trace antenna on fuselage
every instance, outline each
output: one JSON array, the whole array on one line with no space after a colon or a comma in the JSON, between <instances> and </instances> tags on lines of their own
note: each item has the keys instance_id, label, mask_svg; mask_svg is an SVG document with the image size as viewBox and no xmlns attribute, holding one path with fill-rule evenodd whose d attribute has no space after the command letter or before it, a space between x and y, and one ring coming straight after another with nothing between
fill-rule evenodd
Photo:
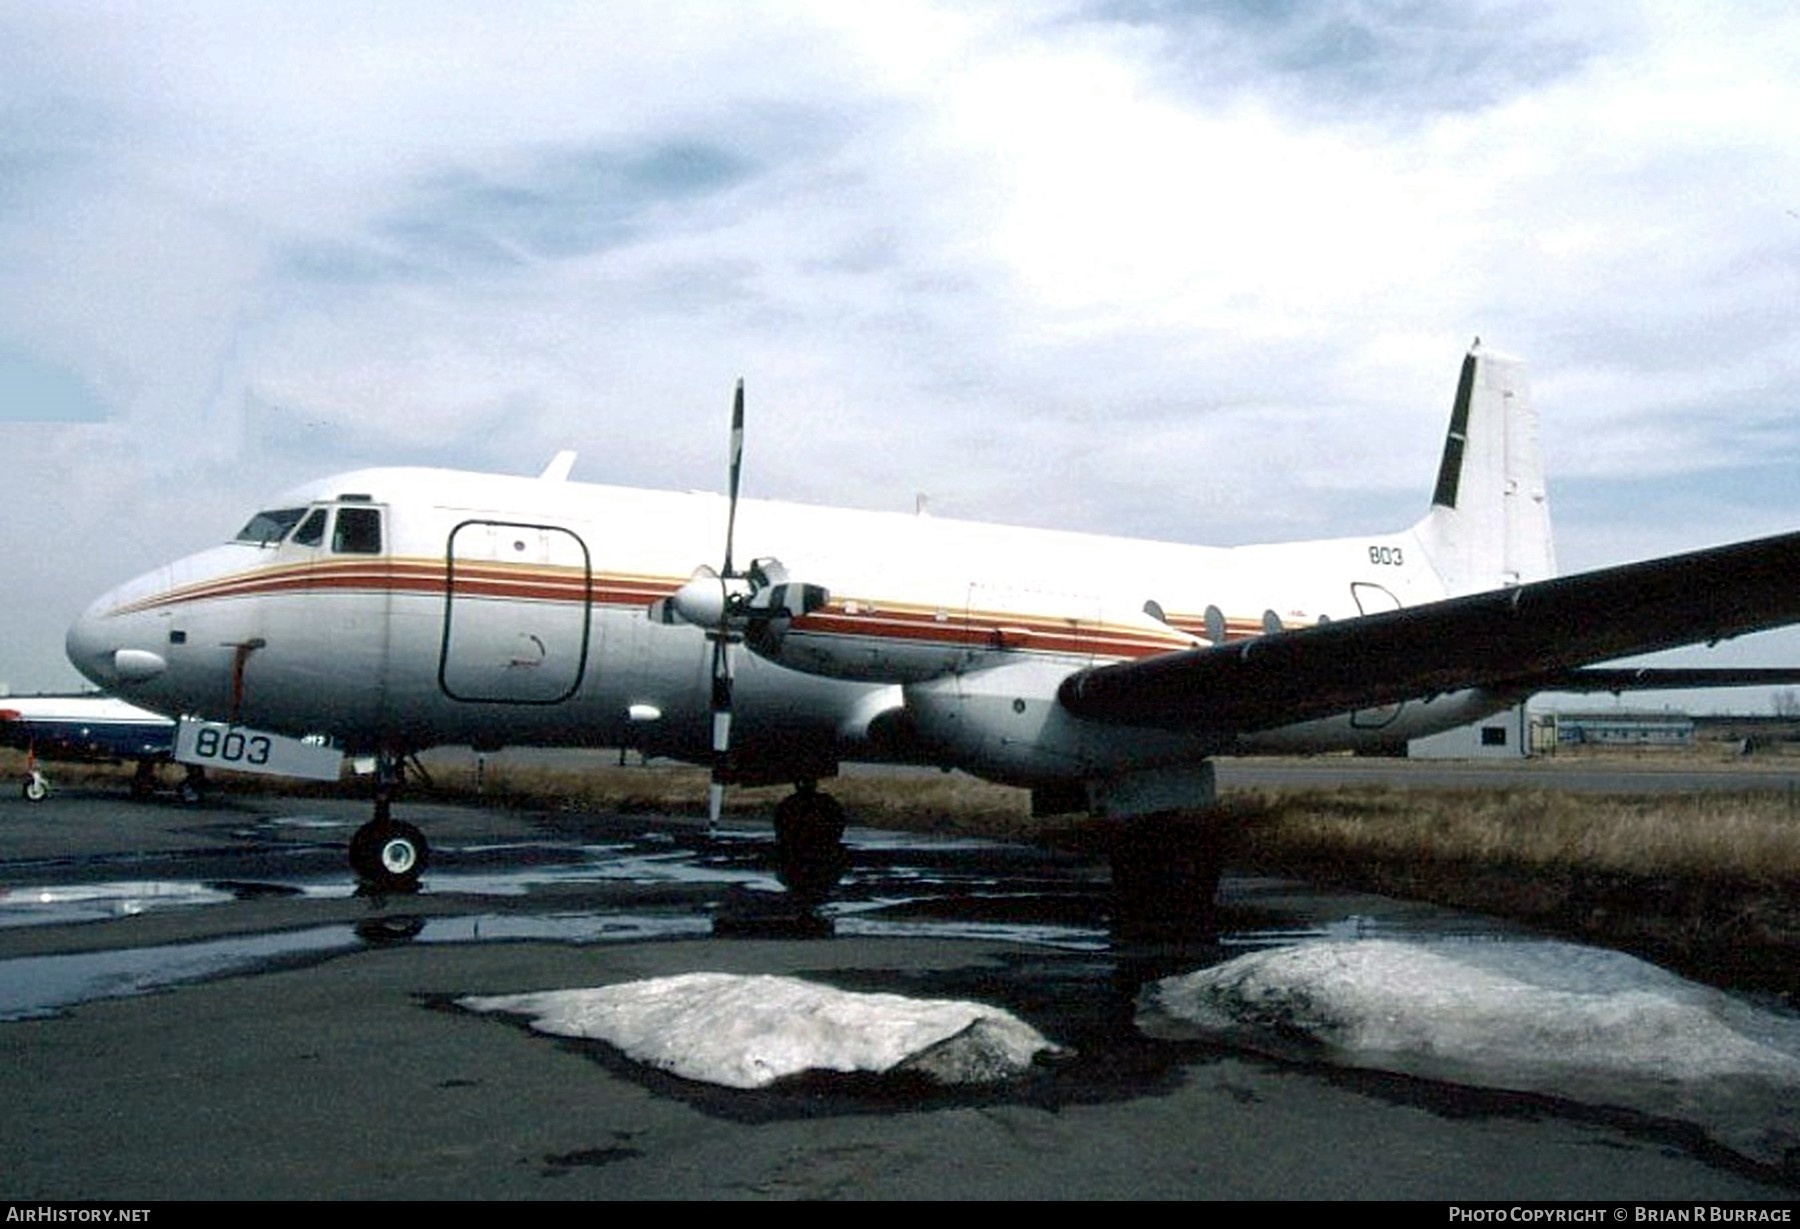
<instances>
[{"instance_id":1,"label":"antenna on fuselage","mask_svg":"<svg viewBox=\"0 0 1800 1229\"><path fill-rule=\"evenodd\" d=\"M562 450L557 452L539 475L540 481L561 482L566 481L577 458L577 453L573 450Z\"/></svg>"}]
</instances>

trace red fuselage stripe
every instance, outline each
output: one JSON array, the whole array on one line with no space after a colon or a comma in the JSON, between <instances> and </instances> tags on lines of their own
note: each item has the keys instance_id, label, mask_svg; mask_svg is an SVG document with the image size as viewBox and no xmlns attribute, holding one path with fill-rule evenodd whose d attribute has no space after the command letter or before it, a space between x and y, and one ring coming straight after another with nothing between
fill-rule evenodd
<instances>
[{"instance_id":1,"label":"red fuselage stripe","mask_svg":"<svg viewBox=\"0 0 1800 1229\"><path fill-rule=\"evenodd\" d=\"M453 573L441 561L357 560L272 567L185 586L123 605L111 613L127 614L203 601L324 592L451 594L454 598L586 603L611 607L640 607L676 592L683 580L640 576L587 575L579 568L550 568L458 562ZM1078 622L1066 618L1010 612L956 611L894 608L855 601L834 603L794 620L792 632L821 637L885 640L915 644L999 648L1041 653L1134 657L1166 653L1188 647L1188 641L1135 629ZM1261 633L1259 621L1227 620L1229 640ZM1199 630L1202 620L1170 618L1171 627Z\"/></svg>"}]
</instances>

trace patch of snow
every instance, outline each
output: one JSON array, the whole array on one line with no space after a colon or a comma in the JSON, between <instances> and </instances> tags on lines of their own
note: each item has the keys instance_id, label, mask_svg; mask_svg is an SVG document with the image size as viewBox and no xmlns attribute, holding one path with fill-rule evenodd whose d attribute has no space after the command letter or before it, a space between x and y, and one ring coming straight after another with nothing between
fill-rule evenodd
<instances>
[{"instance_id":1,"label":"patch of snow","mask_svg":"<svg viewBox=\"0 0 1800 1229\"><path fill-rule=\"evenodd\" d=\"M694 973L596 988L462 998L458 1003L469 1010L526 1015L539 1032L604 1041L638 1061L687 1079L737 1088L758 1088L801 1072L917 1072L945 1085L1003 1081L1029 1068L1037 1055L1059 1053L1058 1047L1008 1012L979 1003L848 992L790 977Z\"/></svg>"},{"instance_id":2,"label":"patch of snow","mask_svg":"<svg viewBox=\"0 0 1800 1229\"><path fill-rule=\"evenodd\" d=\"M1140 993L1137 1021L1142 1032L1160 1039L1210 1039L1270 1053L1482 1086L1569 1098L1693 1122L1715 1138L1761 1161L1789 1165L1800 1152L1800 1121L1793 1092L1800 1083L1800 1022L1619 953L1560 942L1507 941L1432 944L1368 940L1319 942L1252 953L1207 969L1153 983Z\"/></svg>"}]
</instances>

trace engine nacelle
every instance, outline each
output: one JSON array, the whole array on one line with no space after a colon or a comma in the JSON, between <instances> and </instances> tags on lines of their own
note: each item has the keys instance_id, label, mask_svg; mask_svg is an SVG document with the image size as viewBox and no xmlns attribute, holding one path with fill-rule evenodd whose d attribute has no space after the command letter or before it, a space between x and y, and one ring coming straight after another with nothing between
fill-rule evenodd
<instances>
[{"instance_id":1,"label":"engine nacelle","mask_svg":"<svg viewBox=\"0 0 1800 1229\"><path fill-rule=\"evenodd\" d=\"M965 622L944 616L934 625L912 617L903 620L873 608L850 602L822 607L800 618L762 620L747 629L746 644L759 655L788 668L824 677L860 682L900 684L936 679L971 666L990 643L973 644Z\"/></svg>"},{"instance_id":2,"label":"engine nacelle","mask_svg":"<svg viewBox=\"0 0 1800 1229\"><path fill-rule=\"evenodd\" d=\"M941 762L1002 783L1031 787L1050 783L1104 779L1152 766L1196 760L1219 749L1214 742L1195 735L1082 720L1068 713L1056 700L1058 687L1074 667L1069 662L1031 658L909 685L902 690L915 735Z\"/></svg>"},{"instance_id":3,"label":"engine nacelle","mask_svg":"<svg viewBox=\"0 0 1800 1229\"><path fill-rule=\"evenodd\" d=\"M1034 662L1066 675L1072 664L1192 648L1194 638L1137 608L1111 609L1097 597L975 587L961 605L928 606L872 603L851 598L828 600L818 586L804 586L808 598L793 617L768 619L747 629L746 641L757 654L786 667L811 674L857 682L911 684L1016 669Z\"/></svg>"}]
</instances>

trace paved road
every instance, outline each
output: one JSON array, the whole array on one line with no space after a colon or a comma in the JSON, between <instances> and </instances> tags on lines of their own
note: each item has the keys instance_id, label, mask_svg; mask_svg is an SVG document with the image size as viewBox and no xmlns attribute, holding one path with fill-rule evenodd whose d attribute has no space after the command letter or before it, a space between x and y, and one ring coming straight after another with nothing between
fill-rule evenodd
<instances>
[{"instance_id":1,"label":"paved road","mask_svg":"<svg viewBox=\"0 0 1800 1229\"><path fill-rule=\"evenodd\" d=\"M1588 793L1651 794L1705 791L1765 791L1790 794L1800 791L1800 764L1777 756L1734 763L1662 753L1639 760L1624 752L1616 755L1485 761L1443 761L1331 756L1308 758L1222 758L1215 761L1219 787L1329 787L1345 785L1376 785L1400 788L1445 789L1537 788Z\"/></svg>"},{"instance_id":2,"label":"paved road","mask_svg":"<svg viewBox=\"0 0 1800 1229\"><path fill-rule=\"evenodd\" d=\"M404 810L434 837L438 857L421 896L377 901L348 895L341 853L359 809L341 802L225 801L197 811L72 791L39 806L0 800L0 883L14 912L0 932L0 992L69 1004L51 1016L1 1023L0 1195L16 1198L1024 1198L1791 1199L1800 1181L1709 1143L1690 1126L1629 1111L1256 1057L1203 1044L1151 1042L1132 1027L1133 998L1141 981L1285 935L1499 933L1479 918L1269 881L1229 880L1225 949L1132 946L1111 935L1104 871L1031 850L856 833L856 869L828 938L714 936L712 921L767 895L766 832L735 830L712 842L690 824L644 817L547 815L419 805ZM932 1092L877 1080L818 1079L766 1092L721 1091L646 1072L599 1045L555 1041L449 1006L453 997L605 983L690 970L796 973L853 989L981 999L1008 1007L1078 1055L986 1093Z\"/></svg>"}]
</instances>

